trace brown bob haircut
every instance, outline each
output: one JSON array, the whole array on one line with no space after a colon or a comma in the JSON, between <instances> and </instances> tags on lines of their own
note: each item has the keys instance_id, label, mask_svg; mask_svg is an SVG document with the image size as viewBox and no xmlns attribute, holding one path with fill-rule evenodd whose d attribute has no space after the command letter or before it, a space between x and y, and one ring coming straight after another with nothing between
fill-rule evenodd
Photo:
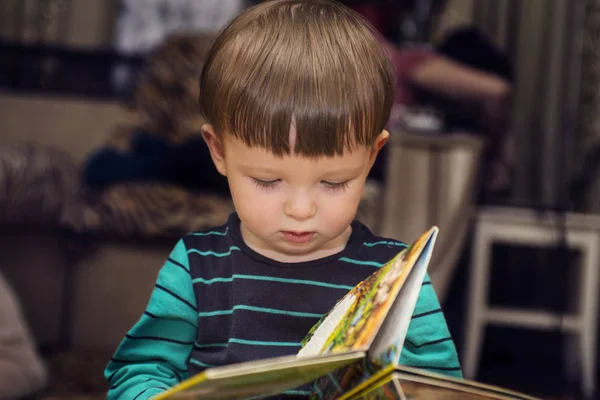
<instances>
[{"instance_id":1,"label":"brown bob haircut","mask_svg":"<svg viewBox=\"0 0 600 400\"><path fill-rule=\"evenodd\" d=\"M244 11L227 26L218 37L209 52L200 80L200 104L202 113L218 134L231 134L249 146L265 148L278 156L292 153L309 157L333 156L361 145L371 146L388 121L393 101L394 77L393 66L379 43L375 30L357 13L336 2L328 0L274 0L261 3ZM290 149L289 134L293 122L297 132L294 150Z\"/></svg>"}]
</instances>

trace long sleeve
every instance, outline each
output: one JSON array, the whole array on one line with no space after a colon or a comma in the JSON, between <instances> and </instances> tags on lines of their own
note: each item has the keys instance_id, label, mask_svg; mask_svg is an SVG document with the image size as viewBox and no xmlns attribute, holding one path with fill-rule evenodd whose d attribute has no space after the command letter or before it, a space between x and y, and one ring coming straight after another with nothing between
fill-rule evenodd
<instances>
[{"instance_id":1,"label":"long sleeve","mask_svg":"<svg viewBox=\"0 0 600 400\"><path fill-rule=\"evenodd\" d=\"M146 310L140 319L128 333L119 346L104 373L111 386L106 399L126 399L145 400L167 390L187 377L187 363L197 332L197 308L190 273L187 251L183 241L179 241L160 271Z\"/></svg>"},{"instance_id":2,"label":"long sleeve","mask_svg":"<svg viewBox=\"0 0 600 400\"><path fill-rule=\"evenodd\" d=\"M400 359L400 364L428 370L434 372L462 378L458 356L438 299L430 280L427 276L421 289L408 331Z\"/></svg>"}]
</instances>

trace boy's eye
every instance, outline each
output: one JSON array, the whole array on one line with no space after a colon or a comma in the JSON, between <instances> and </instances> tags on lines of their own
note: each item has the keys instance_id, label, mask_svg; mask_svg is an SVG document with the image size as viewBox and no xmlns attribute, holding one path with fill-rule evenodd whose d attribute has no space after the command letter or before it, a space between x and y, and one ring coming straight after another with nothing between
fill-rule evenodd
<instances>
[{"instance_id":1,"label":"boy's eye","mask_svg":"<svg viewBox=\"0 0 600 400\"><path fill-rule=\"evenodd\" d=\"M272 188L279 183L280 179L268 180L263 180L255 178L253 178L253 181L256 186L263 189L267 189Z\"/></svg>"},{"instance_id":2,"label":"boy's eye","mask_svg":"<svg viewBox=\"0 0 600 400\"><path fill-rule=\"evenodd\" d=\"M348 185L348 181L338 182L322 181L322 184L326 186L328 189L337 190L343 190L347 189Z\"/></svg>"}]
</instances>

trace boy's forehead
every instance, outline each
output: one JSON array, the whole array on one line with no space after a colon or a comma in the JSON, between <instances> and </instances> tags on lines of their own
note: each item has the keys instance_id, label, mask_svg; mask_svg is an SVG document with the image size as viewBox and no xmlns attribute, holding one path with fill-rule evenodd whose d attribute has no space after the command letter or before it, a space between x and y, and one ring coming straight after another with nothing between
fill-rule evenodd
<instances>
[{"instance_id":1,"label":"boy's forehead","mask_svg":"<svg viewBox=\"0 0 600 400\"><path fill-rule=\"evenodd\" d=\"M255 173L258 174L264 173L274 175L278 177L288 176L325 176L352 175L362 172L368 160L368 157L346 156L341 156L314 158L308 158L303 156L293 155L289 155L278 157L270 154L267 156L260 156L256 157L240 158L236 160L240 169L246 173L251 174Z\"/></svg>"}]
</instances>

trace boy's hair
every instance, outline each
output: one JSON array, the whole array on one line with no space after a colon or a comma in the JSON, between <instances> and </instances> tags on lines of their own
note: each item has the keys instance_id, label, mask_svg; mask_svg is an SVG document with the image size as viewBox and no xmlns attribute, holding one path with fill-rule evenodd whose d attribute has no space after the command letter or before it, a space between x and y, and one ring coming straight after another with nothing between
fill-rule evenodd
<instances>
[{"instance_id":1,"label":"boy's hair","mask_svg":"<svg viewBox=\"0 0 600 400\"><path fill-rule=\"evenodd\" d=\"M377 34L361 16L336 2L325 0L276 0L265 2L248 9L232 21L217 38L209 53L200 80L200 104L203 115L219 135L231 134L249 146L265 148L278 156L291 153L311 157L332 156L354 148L359 145L371 146L388 121L393 100L394 82L393 66L378 41ZM291 124L294 124L297 132L294 149L290 149L289 136Z\"/></svg>"}]
</instances>

